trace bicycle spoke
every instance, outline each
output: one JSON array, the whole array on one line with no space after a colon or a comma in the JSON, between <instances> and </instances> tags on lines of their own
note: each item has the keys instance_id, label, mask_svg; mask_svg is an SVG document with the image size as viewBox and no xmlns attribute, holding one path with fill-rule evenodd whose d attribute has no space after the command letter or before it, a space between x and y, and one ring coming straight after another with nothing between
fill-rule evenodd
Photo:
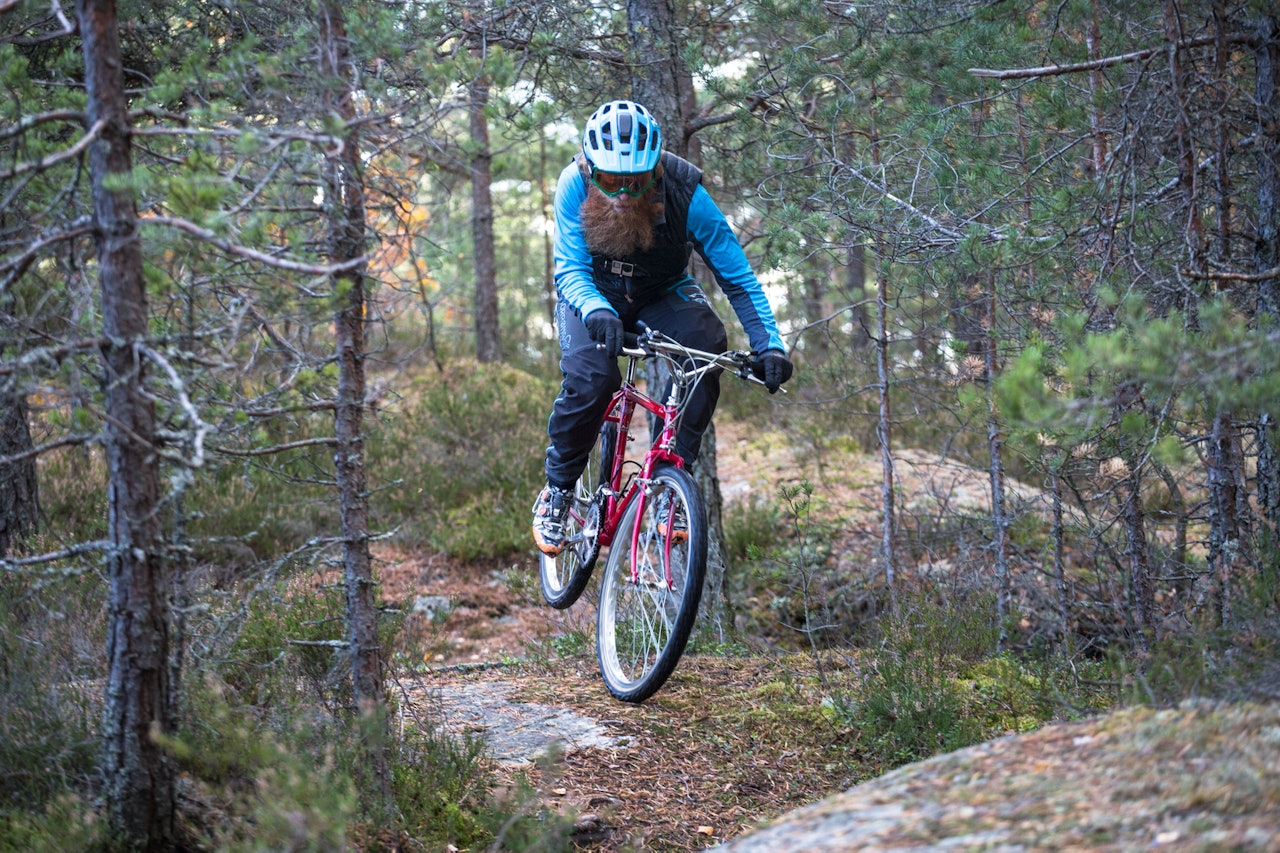
<instances>
[{"instance_id":1,"label":"bicycle spoke","mask_svg":"<svg viewBox=\"0 0 1280 853\"><path fill-rule=\"evenodd\" d=\"M685 530L685 536L676 542L670 520L682 512L684 519L703 517L700 503L692 512L687 504L696 499L696 488L686 473L665 465L646 486L642 508L639 494L629 502L612 546L601 590L598 618L598 650L602 673L613 695L626 701L643 701L663 684L679 661L696 615L705 560L705 532L699 521Z\"/></svg>"}]
</instances>

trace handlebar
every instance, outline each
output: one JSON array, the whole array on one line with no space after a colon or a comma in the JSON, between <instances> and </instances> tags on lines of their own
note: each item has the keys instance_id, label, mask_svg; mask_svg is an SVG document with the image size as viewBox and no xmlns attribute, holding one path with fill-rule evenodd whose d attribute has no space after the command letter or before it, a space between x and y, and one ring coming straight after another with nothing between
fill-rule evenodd
<instances>
[{"instance_id":1,"label":"handlebar","mask_svg":"<svg viewBox=\"0 0 1280 853\"><path fill-rule=\"evenodd\" d=\"M762 385L767 383L752 370L756 360L756 352L733 350L722 353L713 353L684 346L661 332L637 321L638 332L625 332L624 337L624 346L621 354L633 358L661 357L675 364L679 361L690 360L697 362L699 366L688 372L699 373L718 367L744 380ZM786 388L780 388L781 392L786 393Z\"/></svg>"}]
</instances>

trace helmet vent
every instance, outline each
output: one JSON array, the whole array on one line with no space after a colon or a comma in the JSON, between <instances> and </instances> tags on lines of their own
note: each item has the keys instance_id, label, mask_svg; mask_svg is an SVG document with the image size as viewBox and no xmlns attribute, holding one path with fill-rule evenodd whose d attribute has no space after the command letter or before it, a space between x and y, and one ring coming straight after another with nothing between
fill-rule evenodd
<instances>
[{"instance_id":1,"label":"helmet vent","mask_svg":"<svg viewBox=\"0 0 1280 853\"><path fill-rule=\"evenodd\" d=\"M662 133L655 119L642 105L629 101L613 101L603 105L587 120L583 134L583 152L589 162L600 171L637 174L656 168L662 149Z\"/></svg>"}]
</instances>

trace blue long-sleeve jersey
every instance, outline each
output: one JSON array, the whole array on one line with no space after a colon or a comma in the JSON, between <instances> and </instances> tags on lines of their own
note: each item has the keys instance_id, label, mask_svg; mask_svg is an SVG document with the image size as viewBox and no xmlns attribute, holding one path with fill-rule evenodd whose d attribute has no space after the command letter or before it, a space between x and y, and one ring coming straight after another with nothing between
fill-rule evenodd
<instances>
[{"instance_id":1,"label":"blue long-sleeve jersey","mask_svg":"<svg viewBox=\"0 0 1280 853\"><path fill-rule=\"evenodd\" d=\"M693 187L685 218L684 244L690 244L700 254L728 299L748 337L752 349L759 352L771 349L785 352L785 347L766 296L725 216L702 185L698 183ZM583 318L598 309L614 310L596 278L595 267L598 260L592 258L583 231L581 209L587 195L586 183L575 159L560 173L556 189L554 242L555 282L560 296ZM665 185L681 174L691 175L695 182L701 175L693 166L669 153L663 153ZM679 196L664 186L665 204L679 203ZM683 272L683 278L661 284L679 286L693 281ZM679 221L679 215L664 214L664 222ZM659 229L658 234L673 238L666 229ZM682 245L669 247L673 251L686 251Z\"/></svg>"}]
</instances>

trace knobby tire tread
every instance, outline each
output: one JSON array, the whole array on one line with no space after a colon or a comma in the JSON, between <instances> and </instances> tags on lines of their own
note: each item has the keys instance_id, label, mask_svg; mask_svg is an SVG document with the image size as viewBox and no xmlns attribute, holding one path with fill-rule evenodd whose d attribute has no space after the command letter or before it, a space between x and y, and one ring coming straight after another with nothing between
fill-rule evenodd
<instances>
[{"instance_id":1,"label":"knobby tire tread","mask_svg":"<svg viewBox=\"0 0 1280 853\"><path fill-rule=\"evenodd\" d=\"M601 673L610 692L619 700L631 703L641 703L658 691L675 670L690 637L697 615L704 581L707 555L707 538L705 505L695 482L689 473L673 465L665 463L654 467L653 480L667 483L680 492L687 509L688 540L684 582L674 626L655 664L634 683L615 683L612 664L605 660L607 646L617 647L615 642L606 643L604 635L606 630L603 620L597 622L597 648ZM632 496L624 513L623 521L614 538L602 586L598 614L606 607L605 598L611 585L616 586L616 560L621 558L630 550L629 539L635 520L635 508L639 498L637 494Z\"/></svg>"}]
</instances>

